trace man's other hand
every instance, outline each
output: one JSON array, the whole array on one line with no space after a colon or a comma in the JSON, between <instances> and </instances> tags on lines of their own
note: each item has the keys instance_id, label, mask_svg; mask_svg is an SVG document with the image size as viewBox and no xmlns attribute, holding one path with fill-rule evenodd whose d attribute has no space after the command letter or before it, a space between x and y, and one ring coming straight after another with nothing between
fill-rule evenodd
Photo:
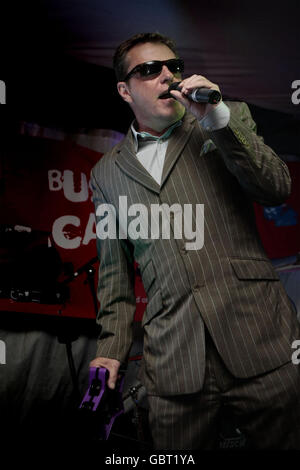
<instances>
[{"instance_id":1,"label":"man's other hand","mask_svg":"<svg viewBox=\"0 0 300 470\"><path fill-rule=\"evenodd\" d=\"M108 358L101 357L97 357L92 361L90 362L89 367L102 367L106 368L109 372L109 377L107 383L107 384L110 389L114 389L117 381L119 368L121 363L117 360Z\"/></svg>"}]
</instances>

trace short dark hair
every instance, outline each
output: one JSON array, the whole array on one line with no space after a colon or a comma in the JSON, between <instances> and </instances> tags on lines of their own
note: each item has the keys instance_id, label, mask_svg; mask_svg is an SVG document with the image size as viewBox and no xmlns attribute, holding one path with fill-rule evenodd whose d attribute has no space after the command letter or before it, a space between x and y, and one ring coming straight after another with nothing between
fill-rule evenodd
<instances>
[{"instance_id":1,"label":"short dark hair","mask_svg":"<svg viewBox=\"0 0 300 470\"><path fill-rule=\"evenodd\" d=\"M160 43L166 45L178 58L178 54L175 43L173 40L157 32L152 33L139 33L133 36L119 45L116 50L113 59L113 65L117 80L118 81L122 81L125 77L127 73L127 69L126 58L127 54L132 48L138 44L149 43Z\"/></svg>"}]
</instances>

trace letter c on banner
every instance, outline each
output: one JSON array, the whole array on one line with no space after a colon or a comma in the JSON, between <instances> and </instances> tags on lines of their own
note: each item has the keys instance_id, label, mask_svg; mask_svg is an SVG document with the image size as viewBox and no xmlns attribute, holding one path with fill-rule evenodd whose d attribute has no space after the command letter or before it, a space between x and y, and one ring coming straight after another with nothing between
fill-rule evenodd
<instances>
[{"instance_id":1,"label":"letter c on banner","mask_svg":"<svg viewBox=\"0 0 300 470\"><path fill-rule=\"evenodd\" d=\"M70 215L66 215L60 217L54 222L52 232L55 243L62 248L67 249L75 249L80 247L81 239L82 238L78 236L73 238L68 238L68 232L64 230L66 225L73 225L76 227L80 227L80 220L78 217Z\"/></svg>"}]
</instances>

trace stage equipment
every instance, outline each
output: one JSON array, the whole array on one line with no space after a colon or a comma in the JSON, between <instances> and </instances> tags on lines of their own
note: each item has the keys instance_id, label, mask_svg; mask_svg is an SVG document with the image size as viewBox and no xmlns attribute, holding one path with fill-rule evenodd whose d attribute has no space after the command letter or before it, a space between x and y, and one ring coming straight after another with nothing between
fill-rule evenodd
<instances>
[{"instance_id":1,"label":"stage equipment","mask_svg":"<svg viewBox=\"0 0 300 470\"><path fill-rule=\"evenodd\" d=\"M107 440L109 436L112 426L117 416L124 413L122 394L124 382L124 374L121 372L117 380L116 386L114 390L108 388L107 383L109 372L106 368L91 367L89 375L89 387L80 405L81 415L85 414L87 424L93 428L100 440Z\"/></svg>"}]
</instances>

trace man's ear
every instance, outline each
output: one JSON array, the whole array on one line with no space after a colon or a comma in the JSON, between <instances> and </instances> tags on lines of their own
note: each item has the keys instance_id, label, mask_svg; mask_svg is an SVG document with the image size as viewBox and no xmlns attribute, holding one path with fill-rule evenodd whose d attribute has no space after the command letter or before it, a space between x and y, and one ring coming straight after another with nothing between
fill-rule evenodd
<instances>
[{"instance_id":1,"label":"man's ear","mask_svg":"<svg viewBox=\"0 0 300 470\"><path fill-rule=\"evenodd\" d=\"M127 103L131 103L132 101L132 99L130 91L128 85L123 81L117 83L117 88L119 93L123 100L127 102Z\"/></svg>"}]
</instances>

